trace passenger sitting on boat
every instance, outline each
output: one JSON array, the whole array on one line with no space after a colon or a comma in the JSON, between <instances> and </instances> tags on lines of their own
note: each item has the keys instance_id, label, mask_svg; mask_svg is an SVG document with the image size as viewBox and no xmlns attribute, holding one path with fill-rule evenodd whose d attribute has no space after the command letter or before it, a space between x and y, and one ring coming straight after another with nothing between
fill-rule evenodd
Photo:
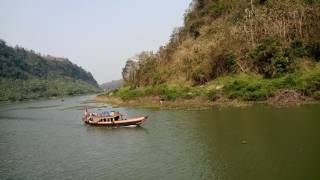
<instances>
[{"instance_id":1,"label":"passenger sitting on boat","mask_svg":"<svg viewBox=\"0 0 320 180\"><path fill-rule=\"evenodd\" d=\"M109 112L107 111L105 111L101 113L103 116L109 116Z\"/></svg>"}]
</instances>

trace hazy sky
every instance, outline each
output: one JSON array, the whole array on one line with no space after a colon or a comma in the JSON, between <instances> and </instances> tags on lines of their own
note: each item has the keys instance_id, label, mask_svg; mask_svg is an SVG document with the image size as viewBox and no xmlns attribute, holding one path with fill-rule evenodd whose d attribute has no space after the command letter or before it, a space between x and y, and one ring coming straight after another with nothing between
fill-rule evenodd
<instances>
[{"instance_id":1,"label":"hazy sky","mask_svg":"<svg viewBox=\"0 0 320 180\"><path fill-rule=\"evenodd\" d=\"M67 57L73 62L81 66L92 73L96 80L100 83L121 78L121 71L127 59L144 50L151 50L156 51L160 45L164 45L169 39L169 37L174 28L183 25L183 14L188 7L191 0L49 0L0 0L0 39L5 40L8 44L13 46L18 45L45 54L61 57Z\"/></svg>"}]
</instances>

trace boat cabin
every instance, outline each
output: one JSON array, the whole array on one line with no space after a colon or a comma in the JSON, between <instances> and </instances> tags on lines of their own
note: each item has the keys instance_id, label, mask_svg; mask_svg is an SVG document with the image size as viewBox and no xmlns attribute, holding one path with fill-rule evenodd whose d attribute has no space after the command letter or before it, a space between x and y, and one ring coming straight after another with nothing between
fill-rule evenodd
<instances>
[{"instance_id":1,"label":"boat cabin","mask_svg":"<svg viewBox=\"0 0 320 180\"><path fill-rule=\"evenodd\" d=\"M124 115L119 112L115 111L107 111L100 113L89 113L86 108L84 113L83 120L86 124L104 126L126 126L133 125L140 126L148 117L149 116L144 116L127 119L125 115Z\"/></svg>"},{"instance_id":2,"label":"boat cabin","mask_svg":"<svg viewBox=\"0 0 320 180\"><path fill-rule=\"evenodd\" d=\"M126 119L123 114L120 113L115 111L106 111L98 114L94 113L90 113L89 116L89 121L100 122L112 122L121 120L125 120Z\"/></svg>"}]
</instances>

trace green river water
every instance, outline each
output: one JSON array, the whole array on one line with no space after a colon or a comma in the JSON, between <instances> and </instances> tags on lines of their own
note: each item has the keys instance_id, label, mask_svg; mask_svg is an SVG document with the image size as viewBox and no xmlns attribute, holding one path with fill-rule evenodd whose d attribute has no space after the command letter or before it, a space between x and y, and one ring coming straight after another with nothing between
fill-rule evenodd
<instances>
[{"instance_id":1,"label":"green river water","mask_svg":"<svg viewBox=\"0 0 320 180\"><path fill-rule=\"evenodd\" d=\"M0 179L151 179L193 179L254 180L316 180L320 179L320 105L307 105L298 107L278 108L263 105L241 108L214 108L206 110L169 110L114 108L106 105L93 103L89 101L93 96L67 98L63 103L60 99L6 104L0 104ZM82 123L81 118L85 106L89 106L91 111L118 110L130 116L148 115L149 119L142 127L126 128L91 127Z\"/></svg>"}]
</instances>

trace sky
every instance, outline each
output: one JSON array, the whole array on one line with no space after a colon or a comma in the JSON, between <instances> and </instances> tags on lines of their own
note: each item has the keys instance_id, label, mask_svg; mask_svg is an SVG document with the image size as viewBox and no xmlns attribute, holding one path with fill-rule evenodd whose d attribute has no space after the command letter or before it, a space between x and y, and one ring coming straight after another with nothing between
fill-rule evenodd
<instances>
[{"instance_id":1,"label":"sky","mask_svg":"<svg viewBox=\"0 0 320 180\"><path fill-rule=\"evenodd\" d=\"M18 45L25 48L30 49L42 54L48 54L59 57L64 57L76 64L91 72L96 80L100 83L116 80L121 78L121 72L127 59L143 51L156 51L162 45L167 43L174 28L183 25L183 15L185 11L189 6L191 0L49 0L0 0L0 38L6 41L9 45L14 46Z\"/></svg>"}]
</instances>

